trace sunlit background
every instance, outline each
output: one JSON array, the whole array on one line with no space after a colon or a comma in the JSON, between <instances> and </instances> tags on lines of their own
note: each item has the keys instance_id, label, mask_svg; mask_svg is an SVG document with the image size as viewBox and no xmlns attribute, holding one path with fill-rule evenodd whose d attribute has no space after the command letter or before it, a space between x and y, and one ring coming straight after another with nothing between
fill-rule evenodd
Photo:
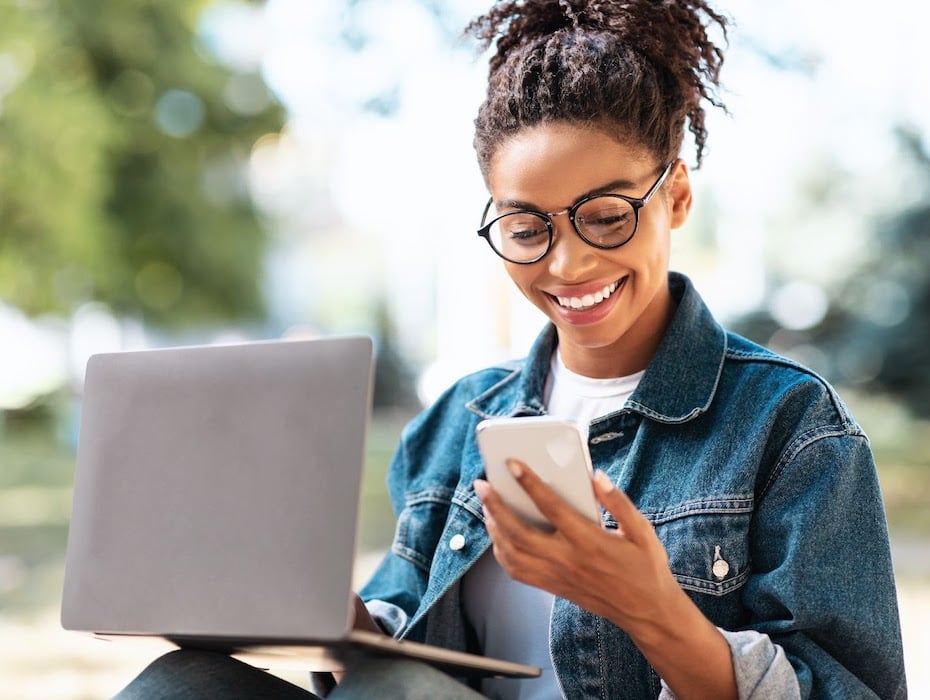
<instances>
[{"instance_id":1,"label":"sunlit background","mask_svg":"<svg viewBox=\"0 0 930 700\"><path fill-rule=\"evenodd\" d=\"M471 149L472 122L482 95L487 63L460 31L488 3L480 0L268 0L264 2L157 2L153 0L0 0L0 696L15 698L95 698L113 694L140 667L140 656L59 631L57 615L84 363L91 353L121 349L363 331L375 337L378 349L377 409L370 439L361 553L364 562L385 546L391 523L382 488L384 466L403 421L464 372L526 352L543 319L511 289L498 261L474 232L487 195ZM891 526L912 697L930 696L930 675L919 662L930 650L930 248L930 68L924 48L929 11L905 0L865 3L731 1L721 7L734 17L724 75L728 113L711 113L705 166L692 174L697 206L686 228L674 234L673 266L691 276L712 308L730 327L814 367L837 385L874 441Z\"/></svg>"}]
</instances>

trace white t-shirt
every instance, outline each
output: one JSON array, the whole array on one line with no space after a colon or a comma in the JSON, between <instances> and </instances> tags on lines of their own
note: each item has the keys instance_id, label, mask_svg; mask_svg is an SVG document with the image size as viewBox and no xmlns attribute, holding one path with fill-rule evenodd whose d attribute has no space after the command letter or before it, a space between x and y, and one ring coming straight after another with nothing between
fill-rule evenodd
<instances>
[{"instance_id":1,"label":"white t-shirt","mask_svg":"<svg viewBox=\"0 0 930 700\"><path fill-rule=\"evenodd\" d=\"M549 648L549 625L554 597L547 592L514 581L500 566L489 549L465 575L461 584L465 615L474 628L484 654L541 667L543 673L539 679L488 679L482 682L481 693L496 700L548 700L562 698L561 691L554 673ZM621 409L638 384L644 372L621 378L597 379L581 376L568 370L557 351L553 356L545 397L549 414L578 421L586 431L591 420Z\"/></svg>"},{"instance_id":2,"label":"white t-shirt","mask_svg":"<svg viewBox=\"0 0 930 700\"><path fill-rule=\"evenodd\" d=\"M546 400L547 412L551 415L576 420L587 433L591 420L620 410L637 387L646 370L628 376L615 378L592 378L573 373L565 367L560 354L556 351L553 355L550 372L546 387Z\"/></svg>"}]
</instances>

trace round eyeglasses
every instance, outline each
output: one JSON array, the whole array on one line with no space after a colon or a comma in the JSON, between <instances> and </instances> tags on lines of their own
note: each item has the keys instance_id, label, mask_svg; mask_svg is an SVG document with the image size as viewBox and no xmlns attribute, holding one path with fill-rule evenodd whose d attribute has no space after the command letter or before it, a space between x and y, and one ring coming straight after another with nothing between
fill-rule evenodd
<instances>
[{"instance_id":1,"label":"round eyeglasses","mask_svg":"<svg viewBox=\"0 0 930 700\"><path fill-rule=\"evenodd\" d=\"M566 209L558 212L547 213L531 210L517 210L498 214L492 197L484 209L478 234L487 241L496 254L507 261L518 264L531 264L540 260L551 250L554 234L553 217L566 214L580 238L593 247L601 249L613 249L628 243L635 235L639 221L639 212L651 199L666 179L675 160L667 165L654 183L641 199L618 194L598 194L585 197Z\"/></svg>"}]
</instances>

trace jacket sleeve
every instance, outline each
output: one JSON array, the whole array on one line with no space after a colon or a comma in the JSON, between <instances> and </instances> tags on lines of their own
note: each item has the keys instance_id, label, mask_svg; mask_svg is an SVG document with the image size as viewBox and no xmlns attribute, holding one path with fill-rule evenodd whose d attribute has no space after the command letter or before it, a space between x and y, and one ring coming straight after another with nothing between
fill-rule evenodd
<instances>
[{"instance_id":1,"label":"jacket sleeve","mask_svg":"<svg viewBox=\"0 0 930 700\"><path fill-rule=\"evenodd\" d=\"M767 700L774 698L789 700L800 697L800 690L797 676L782 647L773 643L768 636L750 630L735 632L719 629L729 644L733 661L739 696L742 700ZM658 700L674 700L675 696L662 680L662 689Z\"/></svg>"},{"instance_id":2,"label":"jacket sleeve","mask_svg":"<svg viewBox=\"0 0 930 700\"><path fill-rule=\"evenodd\" d=\"M368 581L359 592L374 620L389 634L395 636L406 627L409 619L415 612L427 582L428 572L418 567L409 559L398 554L395 534L395 540ZM402 437L389 467L390 496L394 512L399 522L398 527L403 527L404 494L406 481L404 477L408 470L405 441Z\"/></svg>"},{"instance_id":3,"label":"jacket sleeve","mask_svg":"<svg viewBox=\"0 0 930 700\"><path fill-rule=\"evenodd\" d=\"M786 449L761 490L750 535L752 573L742 594L749 617L746 628L761 635L729 634L741 697L791 697L770 691L783 677L784 658L793 666L801 698L879 697L883 700L906 697L902 644L893 571L882 499L872 455L866 438L854 425L824 427L799 435Z\"/></svg>"},{"instance_id":4,"label":"jacket sleeve","mask_svg":"<svg viewBox=\"0 0 930 700\"><path fill-rule=\"evenodd\" d=\"M375 620L392 635L408 634L417 642L422 630L410 630L408 626L419 610L430 581L432 563L455 492L461 479L462 456L477 417L466 409L466 400L513 373L511 369L480 372L462 379L448 389L429 407L412 419L404 429L387 472L387 488L397 522L392 545L371 577L359 593Z\"/></svg>"}]
</instances>

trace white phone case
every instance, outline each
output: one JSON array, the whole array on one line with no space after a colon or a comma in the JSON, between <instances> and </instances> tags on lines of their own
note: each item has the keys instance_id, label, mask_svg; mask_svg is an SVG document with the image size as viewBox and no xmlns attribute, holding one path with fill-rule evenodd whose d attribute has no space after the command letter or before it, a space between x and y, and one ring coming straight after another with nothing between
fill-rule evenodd
<instances>
[{"instance_id":1,"label":"white phone case","mask_svg":"<svg viewBox=\"0 0 930 700\"><path fill-rule=\"evenodd\" d=\"M485 464L487 478L508 505L526 520L536 526L551 530L552 526L507 469L506 460L513 458L525 463L578 512L595 522L602 523L600 509L594 495L592 480L593 472L584 433L574 421L547 416L494 418L481 421L476 428L477 442Z\"/></svg>"}]
</instances>

